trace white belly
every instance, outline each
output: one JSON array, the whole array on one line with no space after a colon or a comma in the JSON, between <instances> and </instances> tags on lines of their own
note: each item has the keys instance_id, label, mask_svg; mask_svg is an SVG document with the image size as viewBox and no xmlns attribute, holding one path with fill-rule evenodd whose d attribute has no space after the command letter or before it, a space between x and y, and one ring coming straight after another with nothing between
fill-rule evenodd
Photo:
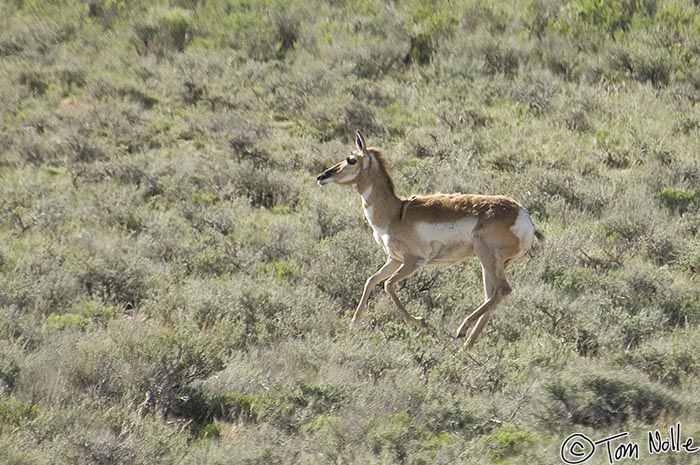
<instances>
[{"instance_id":1,"label":"white belly","mask_svg":"<svg viewBox=\"0 0 700 465\"><path fill-rule=\"evenodd\" d=\"M412 239L392 236L389 230L379 227L373 219L374 208L365 204L364 213L373 231L373 236L375 240L389 256L402 261L405 254L421 257L425 264L449 264L458 263L473 255L472 235L477 223L477 218L465 218L459 221L433 224L429 223L418 223L415 227Z\"/></svg>"},{"instance_id":2,"label":"white belly","mask_svg":"<svg viewBox=\"0 0 700 465\"><path fill-rule=\"evenodd\" d=\"M421 254L428 264L451 264L458 263L473 255L472 235L477 223L476 218L465 218L455 222L433 224L429 223L417 223L416 232L420 242Z\"/></svg>"},{"instance_id":3,"label":"white belly","mask_svg":"<svg viewBox=\"0 0 700 465\"><path fill-rule=\"evenodd\" d=\"M439 242L447 245L467 241L471 242L471 238L473 231L476 226L477 222L476 218L465 218L456 222L440 223L418 223L416 226L416 232L421 240L428 243L435 242Z\"/></svg>"}]
</instances>

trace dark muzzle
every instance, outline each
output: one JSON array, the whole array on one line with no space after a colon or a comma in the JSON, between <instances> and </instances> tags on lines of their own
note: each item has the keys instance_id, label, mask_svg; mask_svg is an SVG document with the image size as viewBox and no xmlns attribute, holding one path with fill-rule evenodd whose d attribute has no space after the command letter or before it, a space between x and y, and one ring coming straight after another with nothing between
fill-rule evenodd
<instances>
[{"instance_id":1,"label":"dark muzzle","mask_svg":"<svg viewBox=\"0 0 700 465\"><path fill-rule=\"evenodd\" d=\"M335 169L333 168L329 168L317 176L317 182L320 183L324 180L330 177L335 173Z\"/></svg>"}]
</instances>

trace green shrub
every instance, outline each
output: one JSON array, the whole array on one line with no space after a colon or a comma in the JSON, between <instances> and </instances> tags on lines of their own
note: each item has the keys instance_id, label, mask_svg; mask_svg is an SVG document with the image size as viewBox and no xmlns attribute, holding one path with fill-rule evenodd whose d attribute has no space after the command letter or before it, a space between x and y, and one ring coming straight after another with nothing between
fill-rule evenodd
<instances>
[{"instance_id":1,"label":"green shrub","mask_svg":"<svg viewBox=\"0 0 700 465\"><path fill-rule=\"evenodd\" d=\"M645 18L651 16L655 13L657 4L655 0L619 0L609 1L587 0L579 0L567 3L565 7L565 14L552 24L555 29L578 37L588 29L599 31L612 36L628 30L632 25L634 20L638 18Z\"/></svg>"},{"instance_id":2,"label":"green shrub","mask_svg":"<svg viewBox=\"0 0 700 465\"><path fill-rule=\"evenodd\" d=\"M599 215L603 210L605 206L605 199L601 196L594 193L587 189L587 184L585 180L577 177L564 175L563 176L555 172L548 173L540 183L539 187L549 199L549 205L559 199L575 210L594 215Z\"/></svg>"},{"instance_id":3,"label":"green shrub","mask_svg":"<svg viewBox=\"0 0 700 465\"><path fill-rule=\"evenodd\" d=\"M693 302L684 286L674 281L667 267L662 268L643 264L632 261L627 263L625 267L609 275L613 280L608 290L610 297L611 304L630 317L625 319L620 326L627 335L624 339L626 344L635 345L640 342L640 337L647 337L660 330L673 328L684 325L689 318L693 318Z\"/></svg>"},{"instance_id":4,"label":"green shrub","mask_svg":"<svg viewBox=\"0 0 700 465\"><path fill-rule=\"evenodd\" d=\"M25 71L20 73L18 81L20 85L26 86L27 88L33 96L40 96L44 95L49 87L48 76L38 71Z\"/></svg>"},{"instance_id":5,"label":"green shrub","mask_svg":"<svg viewBox=\"0 0 700 465\"><path fill-rule=\"evenodd\" d=\"M666 236L662 237L653 237L649 239L646 245L646 254L657 266L667 266L677 264L679 257L679 248L678 244L674 242L672 238Z\"/></svg>"},{"instance_id":6,"label":"green shrub","mask_svg":"<svg viewBox=\"0 0 700 465\"><path fill-rule=\"evenodd\" d=\"M547 401L546 412L554 422L568 421L574 424L596 428L623 425L630 421L635 420L651 424L658 418L668 414L673 415L682 405L673 395L661 386L647 382L642 382L637 378L618 372L609 372L597 370L591 370L585 373L566 373L548 382L545 386Z\"/></svg>"},{"instance_id":7,"label":"green shrub","mask_svg":"<svg viewBox=\"0 0 700 465\"><path fill-rule=\"evenodd\" d=\"M3 353L0 357L0 395L9 395L14 390L20 373L20 367L11 351L4 347L3 348Z\"/></svg>"},{"instance_id":8,"label":"green shrub","mask_svg":"<svg viewBox=\"0 0 700 465\"><path fill-rule=\"evenodd\" d=\"M85 330L91 322L81 315L70 313L59 315L51 313L44 320L44 324L51 327L61 330L74 329Z\"/></svg>"},{"instance_id":9,"label":"green shrub","mask_svg":"<svg viewBox=\"0 0 700 465\"><path fill-rule=\"evenodd\" d=\"M406 412L400 412L391 416L382 418L372 417L367 420L367 441L374 455L385 457L392 462L400 462L405 461L410 454L410 448L413 441L425 439L428 432L413 423L410 415Z\"/></svg>"},{"instance_id":10,"label":"green shrub","mask_svg":"<svg viewBox=\"0 0 700 465\"><path fill-rule=\"evenodd\" d=\"M515 456L522 452L524 448L529 448L535 440L530 433L511 425L507 425L499 428L487 436L490 443L490 452L492 463L501 463L510 457Z\"/></svg>"},{"instance_id":11,"label":"green shrub","mask_svg":"<svg viewBox=\"0 0 700 465\"><path fill-rule=\"evenodd\" d=\"M525 10L526 14L524 21L525 27L530 34L542 39L550 28L550 24L554 22L558 19L562 6L560 0L531 0L527 5Z\"/></svg>"},{"instance_id":12,"label":"green shrub","mask_svg":"<svg viewBox=\"0 0 700 465\"><path fill-rule=\"evenodd\" d=\"M432 37L426 33L417 33L411 37L410 48L406 58L415 63L421 65L425 65L431 62L433 55L435 52L435 46Z\"/></svg>"},{"instance_id":13,"label":"green shrub","mask_svg":"<svg viewBox=\"0 0 700 465\"><path fill-rule=\"evenodd\" d=\"M47 164L53 165L61 158L59 147L49 141L41 135L29 133L22 136L18 141L19 145L16 149L18 152L22 164L30 163L36 166Z\"/></svg>"},{"instance_id":14,"label":"green shrub","mask_svg":"<svg viewBox=\"0 0 700 465\"><path fill-rule=\"evenodd\" d=\"M613 48L608 59L607 67L610 71L609 77L615 79L618 74L626 75L641 82L649 83L658 88L668 85L669 82L674 72L674 65L671 60L668 50L652 43L648 45L643 43L642 46L631 47L628 45L623 45ZM652 34L646 31L645 34Z\"/></svg>"},{"instance_id":15,"label":"green shrub","mask_svg":"<svg viewBox=\"0 0 700 465\"><path fill-rule=\"evenodd\" d=\"M621 355L618 360L619 366L633 366L646 374L651 380L670 387L678 387L687 379L695 377L700 370L700 361L696 353L695 340L692 336L693 330L689 332L684 331L670 341L656 340L647 345Z\"/></svg>"},{"instance_id":16,"label":"green shrub","mask_svg":"<svg viewBox=\"0 0 700 465\"><path fill-rule=\"evenodd\" d=\"M198 439L205 439L210 440L219 438L221 434L221 430L220 426L216 423L209 423L200 430L198 434Z\"/></svg>"},{"instance_id":17,"label":"green shrub","mask_svg":"<svg viewBox=\"0 0 700 465\"><path fill-rule=\"evenodd\" d=\"M0 460L4 463L11 463L17 465L36 465L39 461L39 453L35 450L29 451L25 448L18 446L16 439L13 437L9 436L7 437L0 438Z\"/></svg>"},{"instance_id":18,"label":"green shrub","mask_svg":"<svg viewBox=\"0 0 700 465\"><path fill-rule=\"evenodd\" d=\"M167 331L152 325L147 325L142 328L131 328L131 334L115 342L117 353L121 359L129 360L130 364L125 375L129 377L129 388L134 408L141 413L153 413L165 416L183 417L193 421L193 427L208 423L210 413L205 399L196 383L222 368L222 353L219 341L208 338L201 332L191 326L182 326L175 332ZM110 330L129 329L124 324L111 326ZM146 338L142 343L140 337Z\"/></svg>"},{"instance_id":19,"label":"green shrub","mask_svg":"<svg viewBox=\"0 0 700 465\"><path fill-rule=\"evenodd\" d=\"M689 113L682 115L677 124L677 131L683 134L687 135L697 133L700 129L700 115L693 113Z\"/></svg>"},{"instance_id":20,"label":"green shrub","mask_svg":"<svg viewBox=\"0 0 700 465\"><path fill-rule=\"evenodd\" d=\"M673 188L665 188L659 192L658 197L662 204L671 211L681 214L689 210L692 206L696 204L698 200L698 196L696 192Z\"/></svg>"},{"instance_id":21,"label":"green shrub","mask_svg":"<svg viewBox=\"0 0 700 465\"><path fill-rule=\"evenodd\" d=\"M182 52L192 39L196 31L194 19L189 11L179 8L164 9L155 7L134 25L135 38L134 43L139 54L153 54L161 58L173 52Z\"/></svg>"},{"instance_id":22,"label":"green shrub","mask_svg":"<svg viewBox=\"0 0 700 465\"><path fill-rule=\"evenodd\" d=\"M259 274L270 274L277 280L281 282L290 282L296 279L299 274L299 270L291 264L282 260L276 260L274 261L257 265L255 270Z\"/></svg>"},{"instance_id":23,"label":"green shrub","mask_svg":"<svg viewBox=\"0 0 700 465\"><path fill-rule=\"evenodd\" d=\"M269 209L281 205L292 207L296 204L298 197L298 191L296 187L289 179L286 175L275 170L265 169L256 169L248 163L241 165L240 170L235 181L238 190L241 196L247 196L250 200L250 202L253 207Z\"/></svg>"},{"instance_id":24,"label":"green shrub","mask_svg":"<svg viewBox=\"0 0 700 465\"><path fill-rule=\"evenodd\" d=\"M549 111L551 104L551 100L558 90L558 82L550 73L544 73L540 75L528 76L523 76L522 81L514 86L514 99L520 104L524 106L526 112L536 116L541 116Z\"/></svg>"},{"instance_id":25,"label":"green shrub","mask_svg":"<svg viewBox=\"0 0 700 465\"><path fill-rule=\"evenodd\" d=\"M265 413L268 406L272 401L270 397L262 394L251 394L239 392L227 392L221 393L213 392L208 394L207 402L211 411L212 417L228 422L234 423L239 422L257 424L261 421L262 417Z\"/></svg>"},{"instance_id":26,"label":"green shrub","mask_svg":"<svg viewBox=\"0 0 700 465\"><path fill-rule=\"evenodd\" d=\"M227 5L223 11L216 11L219 5L206 13L218 15L213 17L210 25L204 33L204 38L192 44L209 48L222 46L232 48L244 52L247 57L259 61L283 60L289 53L297 49L302 38L302 22L311 12L300 2L285 3L273 2L252 2L239 1L234 4Z\"/></svg>"},{"instance_id":27,"label":"green shrub","mask_svg":"<svg viewBox=\"0 0 700 465\"><path fill-rule=\"evenodd\" d=\"M75 64L74 67L70 67L60 68L56 70L56 77L59 83L62 87L62 94L67 97L82 88L86 85L86 70L81 68L79 64Z\"/></svg>"},{"instance_id":28,"label":"green shrub","mask_svg":"<svg viewBox=\"0 0 700 465\"><path fill-rule=\"evenodd\" d=\"M12 396L6 398L0 399L0 431L8 432L17 427L22 427L25 423L34 419L40 414L40 408L36 405L28 404L21 401Z\"/></svg>"},{"instance_id":29,"label":"green shrub","mask_svg":"<svg viewBox=\"0 0 700 465\"><path fill-rule=\"evenodd\" d=\"M114 302L128 308L133 308L137 306L146 298L148 289L143 271L138 262L121 256L117 252L107 251L105 255L99 253L94 256L92 261L85 264L84 270L78 277L80 284L88 296L110 302Z\"/></svg>"},{"instance_id":30,"label":"green shrub","mask_svg":"<svg viewBox=\"0 0 700 465\"><path fill-rule=\"evenodd\" d=\"M336 100L330 102L321 100L315 105L310 108L310 113L313 123L313 129L316 131L318 140L324 142L346 136L348 133L352 133L353 129L362 128L366 131L372 131L375 127L373 110L362 103Z\"/></svg>"},{"instance_id":31,"label":"green shrub","mask_svg":"<svg viewBox=\"0 0 700 465\"><path fill-rule=\"evenodd\" d=\"M694 273L700 273L700 250L696 247L690 247L688 251L680 261L687 269Z\"/></svg>"},{"instance_id":32,"label":"green shrub","mask_svg":"<svg viewBox=\"0 0 700 465\"><path fill-rule=\"evenodd\" d=\"M112 28L115 24L126 7L126 3L112 0L88 0L87 4L88 12L87 11L88 17L93 18L105 27L108 28Z\"/></svg>"},{"instance_id":33,"label":"green shrub","mask_svg":"<svg viewBox=\"0 0 700 465\"><path fill-rule=\"evenodd\" d=\"M351 231L342 231L337 234L322 241L311 251L306 269L307 275L312 282L331 299L339 301L344 309L354 308L359 300L366 279L380 267L383 261L377 257L378 250L372 240L369 232L364 236Z\"/></svg>"},{"instance_id":34,"label":"green shrub","mask_svg":"<svg viewBox=\"0 0 700 465\"><path fill-rule=\"evenodd\" d=\"M520 55L516 49L493 40L484 42L480 47L479 53L483 61L484 67L484 71L489 75L501 74L509 78L517 76L521 63Z\"/></svg>"}]
</instances>

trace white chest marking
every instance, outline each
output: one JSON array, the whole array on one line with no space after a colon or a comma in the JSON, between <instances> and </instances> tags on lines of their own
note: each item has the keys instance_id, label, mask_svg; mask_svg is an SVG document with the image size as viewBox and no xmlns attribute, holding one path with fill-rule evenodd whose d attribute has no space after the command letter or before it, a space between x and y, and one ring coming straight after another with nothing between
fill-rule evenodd
<instances>
[{"instance_id":1,"label":"white chest marking","mask_svg":"<svg viewBox=\"0 0 700 465\"><path fill-rule=\"evenodd\" d=\"M379 228L374 220L374 206L369 204L369 200L372 193L372 186L369 186L365 191L361 193L363 200L363 204L364 214L367 220L372 228L374 232L374 236L376 241L381 245L388 239L388 235L386 231L381 228ZM386 239L383 238L386 236Z\"/></svg>"},{"instance_id":2,"label":"white chest marking","mask_svg":"<svg viewBox=\"0 0 700 465\"><path fill-rule=\"evenodd\" d=\"M376 241L386 252L390 237L387 230L378 226L374 220L374 207L363 202L364 212L366 218L372 228L375 241Z\"/></svg>"},{"instance_id":3,"label":"white chest marking","mask_svg":"<svg viewBox=\"0 0 700 465\"><path fill-rule=\"evenodd\" d=\"M389 237L388 230L378 227L372 220L371 211L373 207L369 207L365 212L366 217L373 231L374 237L376 242L380 245L385 248L389 241Z\"/></svg>"}]
</instances>

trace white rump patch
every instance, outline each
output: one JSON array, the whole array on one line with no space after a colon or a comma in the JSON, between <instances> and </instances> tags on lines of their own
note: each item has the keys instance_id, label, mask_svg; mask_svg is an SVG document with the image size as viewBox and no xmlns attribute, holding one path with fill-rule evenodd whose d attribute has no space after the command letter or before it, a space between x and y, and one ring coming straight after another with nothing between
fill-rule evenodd
<instances>
[{"instance_id":1,"label":"white rump patch","mask_svg":"<svg viewBox=\"0 0 700 465\"><path fill-rule=\"evenodd\" d=\"M534 237L535 227L530 217L524 208L520 208L518 216L513 226L509 229L520 239L520 249L523 253L531 247Z\"/></svg>"}]
</instances>

